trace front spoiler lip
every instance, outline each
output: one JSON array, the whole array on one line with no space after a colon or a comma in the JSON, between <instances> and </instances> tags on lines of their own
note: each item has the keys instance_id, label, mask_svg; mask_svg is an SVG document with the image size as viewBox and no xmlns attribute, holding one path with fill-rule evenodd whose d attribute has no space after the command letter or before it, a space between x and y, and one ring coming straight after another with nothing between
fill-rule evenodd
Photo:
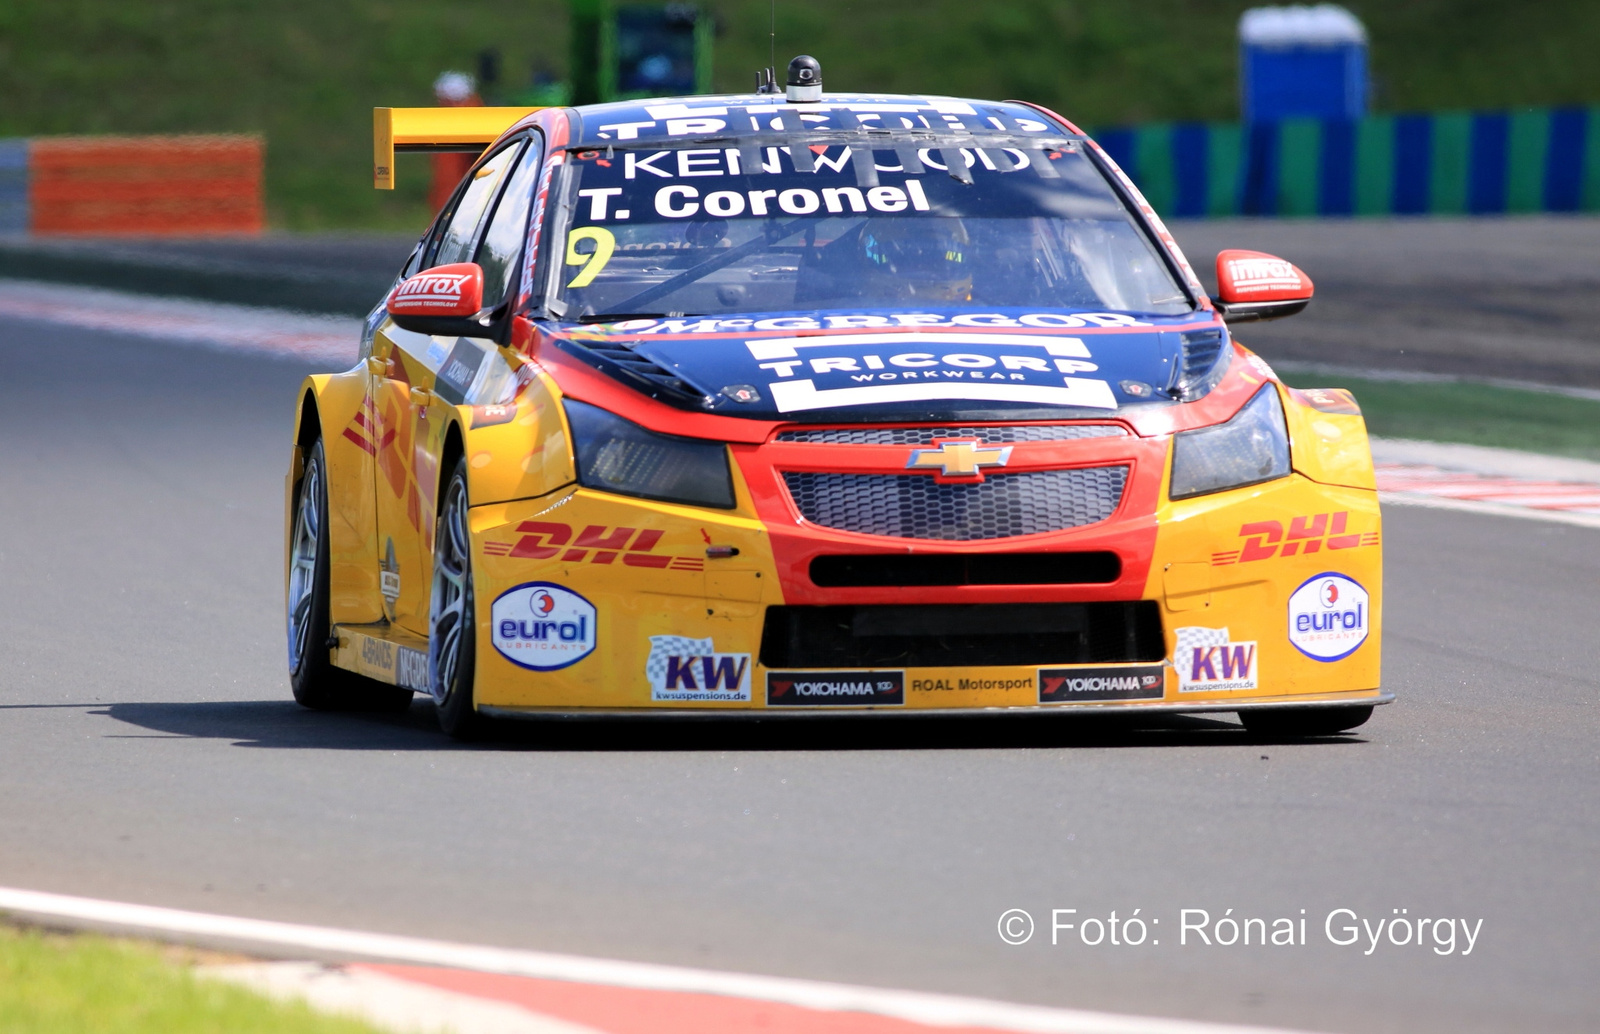
<instances>
[{"instance_id":1,"label":"front spoiler lip","mask_svg":"<svg viewBox=\"0 0 1600 1034\"><path fill-rule=\"evenodd\" d=\"M839 717L843 716L963 718L1051 714L1129 714L1235 712L1248 709L1296 709L1338 707L1367 707L1391 703L1397 699L1393 693L1380 693L1375 696L1352 697L1347 695L1269 700L1208 701L1188 703L1162 701L1157 703L1117 702L965 708L833 707L687 709L683 708L616 708L602 709L477 707L478 712L488 717L527 720L597 721L641 718L714 721Z\"/></svg>"}]
</instances>

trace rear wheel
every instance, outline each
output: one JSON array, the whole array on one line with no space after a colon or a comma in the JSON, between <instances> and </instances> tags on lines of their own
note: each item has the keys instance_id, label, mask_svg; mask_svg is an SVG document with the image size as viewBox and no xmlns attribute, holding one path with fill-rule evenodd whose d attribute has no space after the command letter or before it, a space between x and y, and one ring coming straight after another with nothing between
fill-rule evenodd
<instances>
[{"instance_id":1,"label":"rear wheel","mask_svg":"<svg viewBox=\"0 0 1600 1034\"><path fill-rule=\"evenodd\" d=\"M296 490L289 550L286 625L290 680L295 700L305 707L323 710L369 710L400 711L409 707L412 692L363 677L332 665L329 611L329 547L327 537L327 503L326 460L320 439L307 451L304 472Z\"/></svg>"},{"instance_id":2,"label":"rear wheel","mask_svg":"<svg viewBox=\"0 0 1600 1034\"><path fill-rule=\"evenodd\" d=\"M457 739L470 739L482 734L487 723L474 707L475 645L475 605L471 567L471 545L468 524L467 464L464 456L458 459L446 485L435 534L434 571L430 611L429 660L430 685L442 730Z\"/></svg>"},{"instance_id":3,"label":"rear wheel","mask_svg":"<svg viewBox=\"0 0 1600 1034\"><path fill-rule=\"evenodd\" d=\"M1374 706L1333 706L1325 707L1248 709L1239 712L1239 716L1246 729L1255 733L1270 735L1304 737L1333 735L1359 727L1370 718L1374 710Z\"/></svg>"}]
</instances>

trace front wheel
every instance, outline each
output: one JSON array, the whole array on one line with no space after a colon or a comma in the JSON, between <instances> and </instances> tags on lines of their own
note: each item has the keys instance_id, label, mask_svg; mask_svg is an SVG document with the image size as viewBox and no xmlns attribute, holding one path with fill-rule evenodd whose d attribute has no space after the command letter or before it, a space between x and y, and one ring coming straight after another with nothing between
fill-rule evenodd
<instances>
[{"instance_id":1,"label":"front wheel","mask_svg":"<svg viewBox=\"0 0 1600 1034\"><path fill-rule=\"evenodd\" d=\"M413 694L407 689L386 685L332 665L330 653L328 511L325 455L320 438L307 451L303 476L297 486L289 544L286 626L291 687L296 701L305 707L322 710L403 711L409 706Z\"/></svg>"},{"instance_id":2,"label":"front wheel","mask_svg":"<svg viewBox=\"0 0 1600 1034\"><path fill-rule=\"evenodd\" d=\"M1306 737L1334 735L1360 727L1370 718L1374 710L1374 706L1332 706L1325 707L1247 709L1239 711L1239 716L1246 729L1254 733L1273 736Z\"/></svg>"},{"instance_id":3,"label":"front wheel","mask_svg":"<svg viewBox=\"0 0 1600 1034\"><path fill-rule=\"evenodd\" d=\"M471 739L483 733L486 723L474 706L476 621L471 566L471 543L468 527L467 463L464 456L458 459L446 486L436 528L428 658L430 686L442 731L456 739Z\"/></svg>"}]
</instances>

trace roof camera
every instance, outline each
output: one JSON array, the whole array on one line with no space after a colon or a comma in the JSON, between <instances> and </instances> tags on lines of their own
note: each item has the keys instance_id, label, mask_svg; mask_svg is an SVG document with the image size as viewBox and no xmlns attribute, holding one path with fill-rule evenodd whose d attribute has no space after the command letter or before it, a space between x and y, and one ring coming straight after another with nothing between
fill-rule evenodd
<instances>
[{"instance_id":1,"label":"roof camera","mask_svg":"<svg viewBox=\"0 0 1600 1034\"><path fill-rule=\"evenodd\" d=\"M816 102L821 100L822 81L819 61L808 55L802 55L794 58L789 64L787 72L787 100L791 102Z\"/></svg>"}]
</instances>

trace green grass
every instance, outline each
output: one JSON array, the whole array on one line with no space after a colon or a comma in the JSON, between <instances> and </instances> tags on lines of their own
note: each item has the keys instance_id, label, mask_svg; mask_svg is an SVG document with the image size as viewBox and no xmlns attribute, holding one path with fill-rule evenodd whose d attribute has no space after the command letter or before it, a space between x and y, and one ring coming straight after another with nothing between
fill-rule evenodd
<instances>
[{"instance_id":1,"label":"green grass","mask_svg":"<svg viewBox=\"0 0 1600 1034\"><path fill-rule=\"evenodd\" d=\"M1284 379L1298 387L1344 387L1352 390L1360 404L1370 433L1378 437L1403 438L1509 448L1600 461L1600 402L1548 393L1507 388L1472 382L1363 380L1320 374L1289 375Z\"/></svg>"},{"instance_id":2,"label":"green grass","mask_svg":"<svg viewBox=\"0 0 1600 1034\"><path fill-rule=\"evenodd\" d=\"M0 1030L10 1034L376 1034L375 1029L359 1022L317 1014L303 1005L283 1005L222 982L194 977L180 951L93 936L61 936L0 926Z\"/></svg>"},{"instance_id":3,"label":"green grass","mask_svg":"<svg viewBox=\"0 0 1600 1034\"><path fill-rule=\"evenodd\" d=\"M299 229L354 227L419 229L425 221L426 159L402 159L399 191L380 193L370 188L370 113L372 106L431 104L431 80L445 68L473 69L479 50L499 48L508 87L521 88L536 64L563 76L567 62L567 5L558 0L5 0L0 10L0 136L92 132L250 131L267 135L269 219L277 226ZM819 57L830 89L924 91L1036 100L1087 126L1161 119L1229 119L1237 116L1234 30L1240 12L1257 0L888 0L785 0L777 6L777 62L803 51ZM1588 0L1547 0L1532 6L1493 0L1346 0L1370 28L1377 108L1389 111L1600 102L1600 61L1593 60L1592 41L1600 38L1600 5ZM755 67L767 64L768 0L701 0L719 16L715 84L720 91L750 89Z\"/></svg>"}]
</instances>

